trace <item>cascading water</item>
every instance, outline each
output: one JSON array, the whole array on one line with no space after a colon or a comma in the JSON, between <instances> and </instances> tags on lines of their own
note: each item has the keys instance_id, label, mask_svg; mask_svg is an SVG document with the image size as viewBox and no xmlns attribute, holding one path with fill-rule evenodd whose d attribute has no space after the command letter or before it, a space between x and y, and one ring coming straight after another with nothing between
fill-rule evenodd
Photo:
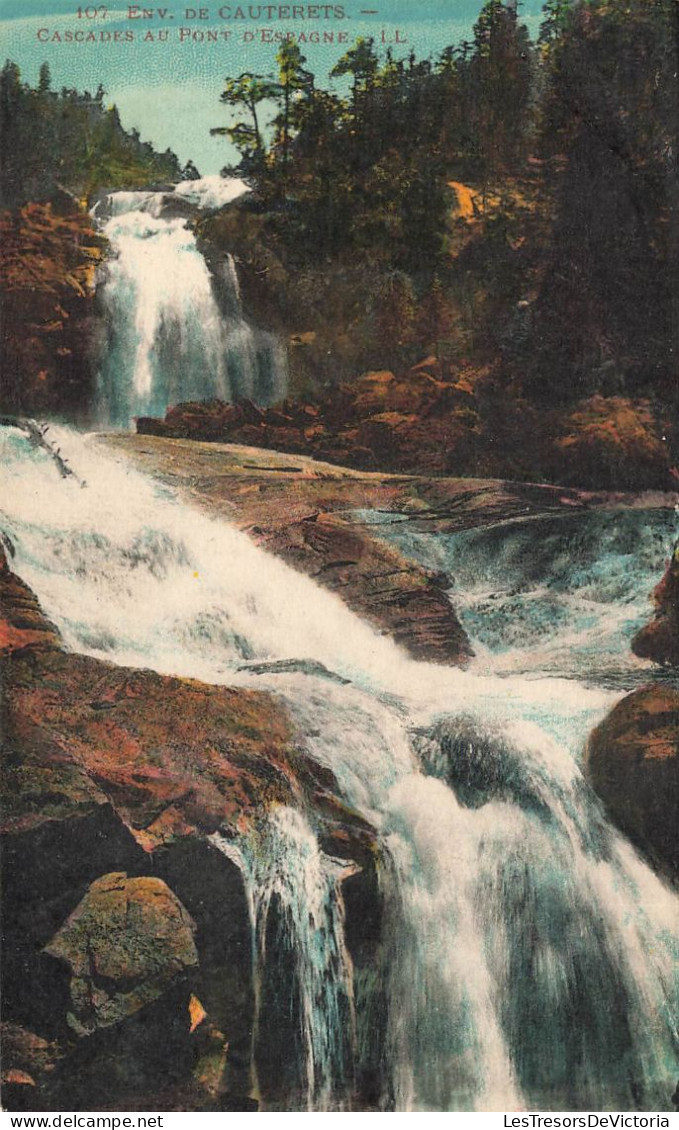
<instances>
[{"instance_id":1,"label":"cascading water","mask_svg":"<svg viewBox=\"0 0 679 1130\"><path fill-rule=\"evenodd\" d=\"M382 511L357 514L379 534L427 567L447 573L451 580L451 597L474 644L478 666L495 673L536 672L565 674L623 687L637 684L640 665L628 646L633 633L651 616L649 595L657 583L677 529L677 516L672 509L616 509L577 514L569 513L503 522L495 526L449 534L422 533L414 520Z\"/></svg>"},{"instance_id":2,"label":"cascading water","mask_svg":"<svg viewBox=\"0 0 679 1130\"><path fill-rule=\"evenodd\" d=\"M267 968L284 996L284 1010L292 1014L291 1000L296 993L300 1027L297 1059L300 1070L300 1081L291 1083L308 1110L348 1109L350 1090L353 999L349 957L343 940L343 916L339 880L347 868L345 862L332 860L319 849L316 837L306 818L294 809L282 807L275 810L253 837L251 833L238 847L218 835L211 837L217 848L239 865L247 885L253 938L256 1017L262 1010L262 984ZM275 902L275 934L270 938L271 912ZM289 984L290 962L294 971L294 987ZM289 970L270 968L282 960ZM257 1029L252 1042L257 1046Z\"/></svg>"},{"instance_id":3,"label":"cascading water","mask_svg":"<svg viewBox=\"0 0 679 1130\"><path fill-rule=\"evenodd\" d=\"M580 772L576 759L585 735L616 699L614 692L563 678L481 675L411 661L347 610L340 601L254 546L245 535L174 498L89 440L62 429L58 441L87 487L60 477L50 457L12 429L2 430L2 455L7 479L1 523L14 548L13 567L34 590L71 649L125 663L222 683L264 686L284 697L309 755L333 770L345 801L376 826L382 848L384 984L388 1012L384 1042L385 1106L400 1110L513 1109L666 1110L676 1082L679 991L676 897L610 826ZM319 851L310 815L284 809L254 834L220 845L239 862L249 891L260 992L281 959L295 986L299 1096L288 1100L301 1109L341 1109L350 1101L351 1079L371 1034L354 1039L351 964L344 951L338 864ZM353 682L343 686L313 673L247 673L247 660L312 659Z\"/></svg>"},{"instance_id":4,"label":"cascading water","mask_svg":"<svg viewBox=\"0 0 679 1130\"><path fill-rule=\"evenodd\" d=\"M99 373L95 416L100 426L128 427L136 416L163 416L167 407L184 401L246 397L266 405L284 397L287 381L285 350L273 335L252 328L243 316L235 264L228 256L218 279L213 278L184 216L175 214L180 200L212 201L217 188L200 180L179 185L174 192L115 192L98 203L93 211L113 249L99 293L109 333ZM226 198L233 199L246 188L240 181L234 181L232 191Z\"/></svg>"}]
</instances>

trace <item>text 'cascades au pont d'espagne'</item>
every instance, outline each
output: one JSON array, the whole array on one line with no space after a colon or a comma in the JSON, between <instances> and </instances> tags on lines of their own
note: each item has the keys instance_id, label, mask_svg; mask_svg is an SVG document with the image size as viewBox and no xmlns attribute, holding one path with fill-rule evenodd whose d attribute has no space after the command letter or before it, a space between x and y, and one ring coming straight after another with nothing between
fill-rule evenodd
<instances>
[{"instance_id":1,"label":"text 'cascades au pont d'espagne'","mask_svg":"<svg viewBox=\"0 0 679 1130\"><path fill-rule=\"evenodd\" d=\"M69 44L121 44L139 42L153 44L170 42L171 38L187 44L219 44L237 39L241 44L279 44L285 41L294 41L302 45L348 45L353 37L350 31L336 29L328 24L351 20L351 14L341 5L331 4L249 5L245 6L226 4L215 10L205 7L185 7L180 13L166 7L148 8L137 5L128 5L123 18L133 23L135 27L115 28L87 26L90 21L104 21L113 14L106 5L79 6L73 14L86 25L70 29L38 28L35 36L40 43ZM408 37L401 29L376 29L374 40L382 46L407 45ZM193 26L196 21L216 20L233 22L236 28L206 28ZM298 31L263 25L283 22L304 22L305 29ZM157 26L157 22L166 23L174 20L178 16L185 26ZM378 14L372 10L361 10L360 15ZM244 30L246 23L259 25L254 29ZM146 21L156 21L154 28L149 28Z\"/></svg>"}]
</instances>

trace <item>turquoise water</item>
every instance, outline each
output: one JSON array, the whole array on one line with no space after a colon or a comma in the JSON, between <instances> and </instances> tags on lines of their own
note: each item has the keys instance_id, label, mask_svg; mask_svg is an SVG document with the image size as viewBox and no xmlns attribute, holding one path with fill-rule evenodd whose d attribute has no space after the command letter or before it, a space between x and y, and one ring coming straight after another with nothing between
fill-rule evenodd
<instances>
[{"instance_id":1,"label":"turquoise water","mask_svg":"<svg viewBox=\"0 0 679 1130\"><path fill-rule=\"evenodd\" d=\"M453 534L421 533L406 518L381 512L362 512L363 520L412 559L449 576L451 600L475 646L477 670L498 673L541 673L571 676L605 685L631 687L655 672L653 667L634 658L629 646L634 633L652 616L651 594L662 575L679 531L678 515L671 508L603 510L515 522Z\"/></svg>"}]
</instances>

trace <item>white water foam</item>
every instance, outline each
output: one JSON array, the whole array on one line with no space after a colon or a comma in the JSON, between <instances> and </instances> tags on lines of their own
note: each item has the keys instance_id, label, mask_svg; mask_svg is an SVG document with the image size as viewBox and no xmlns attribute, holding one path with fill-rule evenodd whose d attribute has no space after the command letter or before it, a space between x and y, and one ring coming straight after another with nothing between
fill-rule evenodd
<instances>
[{"instance_id":1,"label":"white water foam","mask_svg":"<svg viewBox=\"0 0 679 1130\"><path fill-rule=\"evenodd\" d=\"M113 250L98 292L103 308L108 334L99 374L95 412L99 426L128 427L139 416L163 416L167 408L178 403L245 396L267 404L283 398L287 385L287 368L284 348L272 335L253 329L244 318L233 257L227 256L217 286L186 219L167 210L175 194L145 191L112 193L92 210ZM176 195L189 199L194 194L234 199L246 189L240 181L224 181L218 185L197 181L177 186Z\"/></svg>"},{"instance_id":2,"label":"white water foam","mask_svg":"<svg viewBox=\"0 0 679 1130\"><path fill-rule=\"evenodd\" d=\"M176 185L174 189L174 194L183 198L203 209L208 210L217 209L227 205L251 191L250 187L241 178L223 177L217 173L200 178L184 181Z\"/></svg>"},{"instance_id":3,"label":"white water foam","mask_svg":"<svg viewBox=\"0 0 679 1130\"><path fill-rule=\"evenodd\" d=\"M1 523L15 551L13 566L34 590L72 649L112 660L221 683L268 687L288 703L307 752L334 772L344 800L373 822L380 836L387 950L388 1040L382 1052L390 1078L384 1105L403 1110L506 1109L663 1109L676 1080L677 899L607 823L574 760L585 734L617 697L566 679L499 678L414 662L348 611L340 600L260 550L224 520L211 518L176 499L89 439L55 428L58 441L87 487L60 478L52 460L13 429L3 430L2 451L6 480ZM338 1009L346 1018L352 973L341 946L342 918L335 867L317 848L310 815L284 811L255 838L235 845L250 893L258 960L267 969L264 923L273 899L299 982L304 1109L339 1109L346 1103L347 1053L338 1028ZM310 658L353 681L349 687L301 673L254 676L238 670L247 659Z\"/></svg>"},{"instance_id":4,"label":"white water foam","mask_svg":"<svg viewBox=\"0 0 679 1130\"><path fill-rule=\"evenodd\" d=\"M422 534L416 523L392 514L364 512L362 516L376 534L397 545L408 556L450 577L452 601L473 642L478 669L500 674L533 672L570 675L632 687L650 666L633 655L629 643L635 631L652 616L650 594L662 574L679 532L678 512L656 500L656 509L600 509L579 513L567 512L500 523L496 526L454 533Z\"/></svg>"}]
</instances>

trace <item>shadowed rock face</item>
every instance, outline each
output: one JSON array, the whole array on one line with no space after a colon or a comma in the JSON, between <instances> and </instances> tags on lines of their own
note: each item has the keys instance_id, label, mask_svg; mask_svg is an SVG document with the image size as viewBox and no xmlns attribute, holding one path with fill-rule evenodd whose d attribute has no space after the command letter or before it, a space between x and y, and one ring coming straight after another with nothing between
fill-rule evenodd
<instances>
[{"instance_id":1,"label":"shadowed rock face","mask_svg":"<svg viewBox=\"0 0 679 1130\"><path fill-rule=\"evenodd\" d=\"M187 970L198 965L199 959L194 940L196 926L181 903L162 880L148 877L128 878L124 872L115 872L102 877L91 884L85 896L45 949L47 953L66 962L71 972L70 992L72 1008L67 1021L78 1035L87 1035L98 1029L117 1024L160 996Z\"/></svg>"},{"instance_id":2,"label":"shadowed rock face","mask_svg":"<svg viewBox=\"0 0 679 1130\"><path fill-rule=\"evenodd\" d=\"M46 619L32 590L13 574L9 566L4 549L0 543L0 654L5 656L30 645L33 649L48 650L59 646L59 636L55 627Z\"/></svg>"},{"instance_id":3,"label":"shadowed rock face","mask_svg":"<svg viewBox=\"0 0 679 1130\"><path fill-rule=\"evenodd\" d=\"M679 878L679 837L677 833L677 814L679 810L679 691L658 685L639 689L621 701L591 735L588 746L586 764L588 777L617 826L666 871Z\"/></svg>"},{"instance_id":4,"label":"shadowed rock face","mask_svg":"<svg viewBox=\"0 0 679 1130\"><path fill-rule=\"evenodd\" d=\"M72 203L60 214L52 204L28 204L16 214L0 213L0 264L2 275L3 332L0 347L2 354L4 410L38 414L81 410L89 401L94 384L96 344L106 330L97 315L95 292L96 272L105 255L105 240L93 230L89 217Z\"/></svg>"},{"instance_id":5,"label":"shadowed rock face","mask_svg":"<svg viewBox=\"0 0 679 1130\"><path fill-rule=\"evenodd\" d=\"M278 803L306 808L325 850L365 868L365 886L355 877L349 914L363 917L365 901L374 901L375 834L370 826L341 802L332 773L316 765L299 747L284 705L269 693L212 686L121 667L62 651L57 630L46 620L32 591L12 574L4 555L0 557L0 636L3 665L3 1012L10 1029L5 1052L5 1102L13 1109L250 1109L253 999L250 928L247 899L240 870L206 839L211 832L236 835ZM50 1045L49 1071L41 1063L43 1044Z\"/></svg>"},{"instance_id":6,"label":"shadowed rock face","mask_svg":"<svg viewBox=\"0 0 679 1130\"><path fill-rule=\"evenodd\" d=\"M653 620L639 631L632 641L632 649L636 655L666 666L679 666L679 543L675 548L665 574L653 594L655 613Z\"/></svg>"}]
</instances>

